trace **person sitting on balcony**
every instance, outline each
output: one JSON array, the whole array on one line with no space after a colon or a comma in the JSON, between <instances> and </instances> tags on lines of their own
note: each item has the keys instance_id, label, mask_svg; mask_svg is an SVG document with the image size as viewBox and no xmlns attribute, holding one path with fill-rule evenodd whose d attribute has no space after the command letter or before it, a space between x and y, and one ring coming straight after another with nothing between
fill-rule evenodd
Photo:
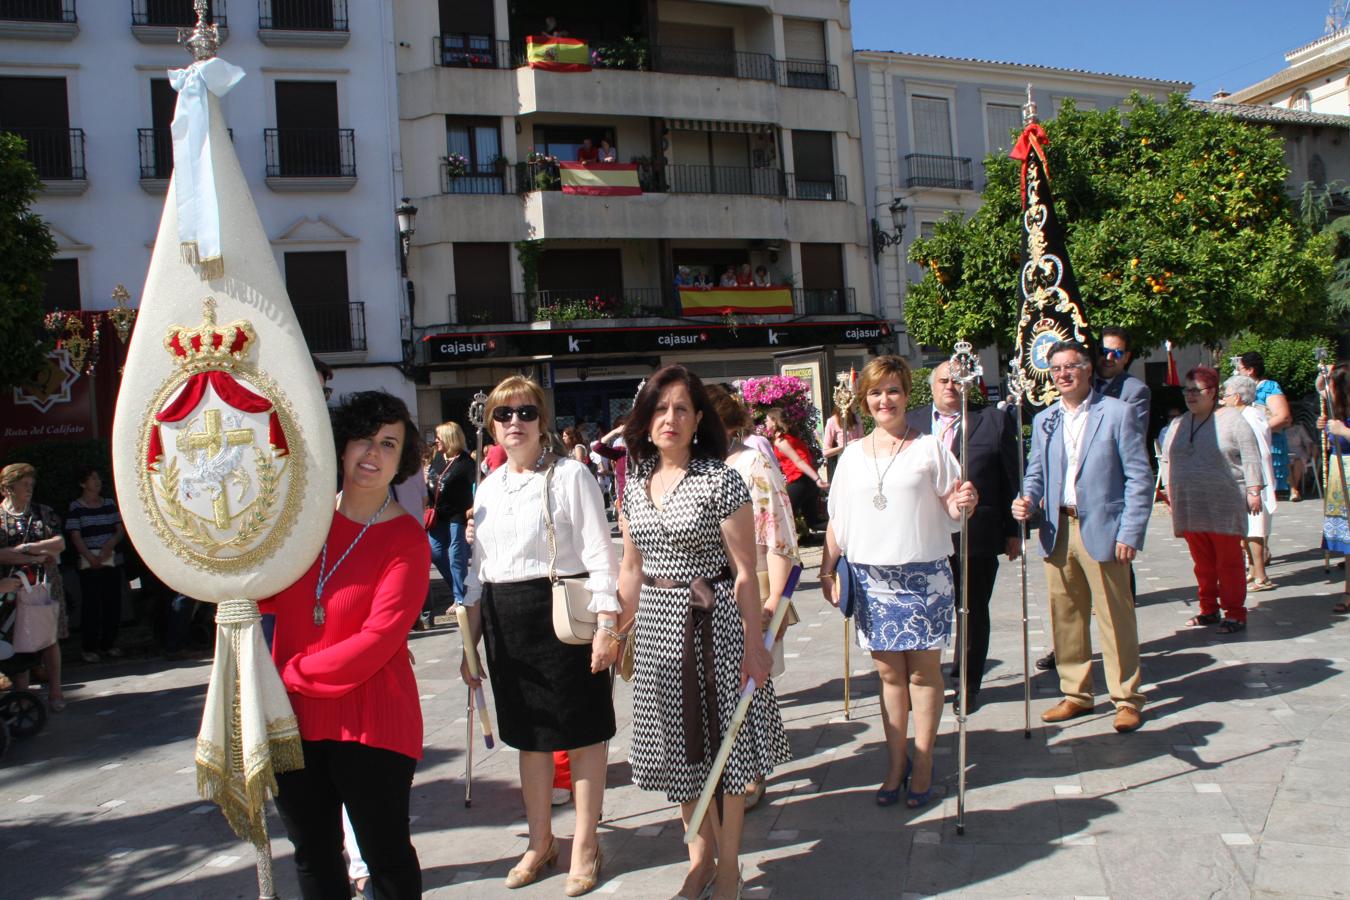
<instances>
[{"instance_id":1,"label":"person sitting on balcony","mask_svg":"<svg viewBox=\"0 0 1350 900\"><path fill-rule=\"evenodd\" d=\"M693 286L699 289L707 290L713 287L710 277L705 273L701 271L694 276Z\"/></svg>"},{"instance_id":2,"label":"person sitting on balcony","mask_svg":"<svg viewBox=\"0 0 1350 900\"><path fill-rule=\"evenodd\" d=\"M590 138L585 138L577 151L577 162L590 163L597 161L600 152L594 147Z\"/></svg>"},{"instance_id":3,"label":"person sitting on balcony","mask_svg":"<svg viewBox=\"0 0 1350 900\"><path fill-rule=\"evenodd\" d=\"M680 266L677 270L674 282L676 287L692 286L694 282L688 266Z\"/></svg>"},{"instance_id":4,"label":"person sitting on balcony","mask_svg":"<svg viewBox=\"0 0 1350 900\"><path fill-rule=\"evenodd\" d=\"M604 163L617 163L617 149L606 139L601 138L600 145L598 151L598 161Z\"/></svg>"},{"instance_id":5,"label":"person sitting on balcony","mask_svg":"<svg viewBox=\"0 0 1350 900\"><path fill-rule=\"evenodd\" d=\"M754 281L750 265L746 263L740 266L736 276L736 282L737 286L752 286Z\"/></svg>"},{"instance_id":6,"label":"person sitting on balcony","mask_svg":"<svg viewBox=\"0 0 1350 900\"><path fill-rule=\"evenodd\" d=\"M555 17L551 16L546 16L542 34L547 37L555 38L566 37L570 36L566 30L560 28Z\"/></svg>"},{"instance_id":7,"label":"person sitting on balcony","mask_svg":"<svg viewBox=\"0 0 1350 900\"><path fill-rule=\"evenodd\" d=\"M754 286L761 287L767 287L771 286L771 282L767 268L763 265L759 265L755 270L754 277Z\"/></svg>"},{"instance_id":8,"label":"person sitting on balcony","mask_svg":"<svg viewBox=\"0 0 1350 900\"><path fill-rule=\"evenodd\" d=\"M733 288L737 286L738 282L735 267L733 266L728 266L722 275L720 281L720 287L727 288Z\"/></svg>"}]
</instances>

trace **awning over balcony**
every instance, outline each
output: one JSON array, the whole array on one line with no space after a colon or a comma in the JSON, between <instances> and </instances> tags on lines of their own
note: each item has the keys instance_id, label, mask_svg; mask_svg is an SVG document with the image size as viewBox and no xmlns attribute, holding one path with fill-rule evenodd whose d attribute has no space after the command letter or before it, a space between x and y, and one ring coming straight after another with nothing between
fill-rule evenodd
<instances>
[{"instance_id":1,"label":"awning over balcony","mask_svg":"<svg viewBox=\"0 0 1350 900\"><path fill-rule=\"evenodd\" d=\"M667 119L668 126L673 130L703 132L735 133L754 134L771 134L776 126L768 123L736 122L694 119Z\"/></svg>"}]
</instances>

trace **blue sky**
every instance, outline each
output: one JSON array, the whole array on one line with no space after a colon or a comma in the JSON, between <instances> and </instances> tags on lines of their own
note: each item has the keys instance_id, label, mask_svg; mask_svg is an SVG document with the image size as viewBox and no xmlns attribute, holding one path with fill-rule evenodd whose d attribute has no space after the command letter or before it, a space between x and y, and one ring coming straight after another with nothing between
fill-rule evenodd
<instances>
[{"instance_id":1,"label":"blue sky","mask_svg":"<svg viewBox=\"0 0 1350 900\"><path fill-rule=\"evenodd\" d=\"M1036 0L1018 2L983 0L852 0L853 38L855 48L925 53L1054 66L1192 82L1196 87L1191 96L1207 99L1221 87L1231 91L1251 84L1285 67L1284 52L1322 36L1331 0Z\"/></svg>"}]
</instances>

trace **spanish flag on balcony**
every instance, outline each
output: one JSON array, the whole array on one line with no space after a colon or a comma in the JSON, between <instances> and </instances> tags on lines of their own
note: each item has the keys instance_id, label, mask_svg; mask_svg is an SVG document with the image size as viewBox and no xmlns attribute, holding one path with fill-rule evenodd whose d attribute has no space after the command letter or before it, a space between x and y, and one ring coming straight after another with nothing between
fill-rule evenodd
<instances>
[{"instance_id":1,"label":"spanish flag on balcony","mask_svg":"<svg viewBox=\"0 0 1350 900\"><path fill-rule=\"evenodd\" d=\"M539 36L526 36L527 59L529 67L544 70L564 72L586 72L591 70L591 58L588 43L574 38Z\"/></svg>"},{"instance_id":2,"label":"spanish flag on balcony","mask_svg":"<svg viewBox=\"0 0 1350 900\"><path fill-rule=\"evenodd\" d=\"M639 184L637 165L632 163L558 162L562 193L598 196L629 196L642 194Z\"/></svg>"},{"instance_id":3,"label":"spanish flag on balcony","mask_svg":"<svg viewBox=\"0 0 1350 900\"><path fill-rule=\"evenodd\" d=\"M706 289L683 287L679 291L682 309L686 315L768 314L791 314L793 310L791 288L784 286L754 287L750 285L731 288L716 288Z\"/></svg>"}]
</instances>

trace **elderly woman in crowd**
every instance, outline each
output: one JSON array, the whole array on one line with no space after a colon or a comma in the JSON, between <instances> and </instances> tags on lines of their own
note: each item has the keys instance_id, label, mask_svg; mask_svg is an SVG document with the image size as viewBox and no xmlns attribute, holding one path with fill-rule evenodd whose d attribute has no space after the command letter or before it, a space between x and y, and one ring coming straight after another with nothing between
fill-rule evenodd
<instances>
[{"instance_id":1,"label":"elderly woman in crowd","mask_svg":"<svg viewBox=\"0 0 1350 900\"><path fill-rule=\"evenodd\" d=\"M1293 422L1292 412L1287 398L1278 382L1265 376L1263 355L1255 350L1240 355L1236 367L1237 373L1253 379L1256 383L1254 404L1264 408L1272 434L1271 448L1276 490L1285 490L1288 476L1287 457L1287 443L1284 432ZM1270 555L1268 546L1264 551L1267 561Z\"/></svg>"},{"instance_id":2,"label":"elderly woman in crowd","mask_svg":"<svg viewBox=\"0 0 1350 900\"><path fill-rule=\"evenodd\" d=\"M485 414L508 462L482 481L474 499L475 538L465 601L469 614L471 647L482 636L502 741L519 751L519 772L529 834L528 849L504 881L509 889L529 885L558 860L559 846L552 832L551 804L555 751L567 751L570 758L576 816L566 896L579 896L596 888L603 860L596 832L602 804L606 770L605 744L616 731L608 669L617 661L621 640L616 561L600 488L585 466L550 452L548 405L541 387L528 377L512 376L499 383L487 399ZM551 574L561 577L584 576L598 624L591 646L563 644L553 630ZM477 687L465 660L460 669L465 682Z\"/></svg>"},{"instance_id":3,"label":"elderly woman in crowd","mask_svg":"<svg viewBox=\"0 0 1350 900\"><path fill-rule=\"evenodd\" d=\"M1346 457L1350 457L1350 363L1340 363L1332 370L1328 382L1319 377L1318 388L1329 398L1330 406L1326 415L1318 419L1319 431L1326 435L1326 466L1325 507L1322 548L1329 553L1338 553L1344 555L1345 581L1341 601L1333 607L1333 612L1342 615L1350 613L1350 525L1348 519L1345 471Z\"/></svg>"},{"instance_id":4,"label":"elderly woman in crowd","mask_svg":"<svg viewBox=\"0 0 1350 900\"><path fill-rule=\"evenodd\" d=\"M13 463L0 470L0 555L0 565L7 565L6 576L18 568L33 567L44 572L53 600L58 604L57 641L40 652L48 684L48 708L55 713L65 709L61 680L61 656L59 640L68 637L67 611L58 560L65 548L60 519L50 507L32 502L36 484L36 468L26 463ZM13 682L18 689L26 689L29 682L28 673L14 676Z\"/></svg>"},{"instance_id":5,"label":"elderly woman in crowd","mask_svg":"<svg viewBox=\"0 0 1350 900\"><path fill-rule=\"evenodd\" d=\"M1241 411L1244 418L1252 428L1256 438L1261 459L1262 475L1261 510L1248 515L1248 528L1244 544L1250 574L1246 584L1248 592L1272 590L1276 585L1266 576L1265 549L1269 542L1273 515L1277 505L1271 448L1272 436L1267 417L1261 410L1253 405L1256 392L1256 382L1247 376L1237 375L1225 380L1223 388L1223 405Z\"/></svg>"},{"instance_id":6,"label":"elderly woman in crowd","mask_svg":"<svg viewBox=\"0 0 1350 900\"><path fill-rule=\"evenodd\" d=\"M918 809L931 801L934 777L933 751L943 704L941 649L950 639L955 586L948 559L952 551L951 534L960 528L961 510L974 511L978 498L974 485L960 481L960 465L935 435L924 435L907 425L906 408L912 384L909 366L898 355L873 358L861 372L858 392L876 426L869 435L849 445L841 456L829 497L829 522L820 572L826 600L839 605L837 569L843 555L863 595L854 613L859 647L871 653L882 682L881 705L889 766L874 799L879 806L895 806L905 788L907 806ZM914 758L906 753L908 720L912 708L914 721Z\"/></svg>"},{"instance_id":7,"label":"elderly woman in crowd","mask_svg":"<svg viewBox=\"0 0 1350 900\"><path fill-rule=\"evenodd\" d=\"M301 895L308 900L349 896L340 812L345 806L377 897L417 898L422 888L419 860L411 841L408 817L413 774L422 755L423 733L419 696L406 638L427 593L430 553L421 522L393 500L391 487L411 477L420 467L421 442L404 402L383 391L349 393L331 414L343 488L320 556L297 582L258 606L276 617L272 653L298 721L303 744L304 768L278 774L277 805L294 848Z\"/></svg>"},{"instance_id":8,"label":"elderly woman in crowd","mask_svg":"<svg viewBox=\"0 0 1350 900\"><path fill-rule=\"evenodd\" d=\"M728 453L725 462L742 476L750 493L754 518L756 553L756 572L762 609L762 626L766 631L780 602L792 569L799 561L794 515L783 478L770 457L745 443L742 436L753 426L752 418L742 402L719 384L707 387L708 396L727 433ZM757 780L747 789L746 811L759 804L764 792L763 780ZM772 674L776 677L786 671L780 630L779 639L774 645ZM791 623L785 618L784 627Z\"/></svg>"},{"instance_id":9,"label":"elderly woman in crowd","mask_svg":"<svg viewBox=\"0 0 1350 900\"><path fill-rule=\"evenodd\" d=\"M451 420L437 426L435 430L434 454L426 467L427 506L435 509L435 519L428 532L432 560L445 582L451 584L454 603L463 603L470 547L466 539L467 512L473 501L475 473L473 460L465 449L465 436L460 426Z\"/></svg>"},{"instance_id":10,"label":"elderly woman in crowd","mask_svg":"<svg viewBox=\"0 0 1350 900\"><path fill-rule=\"evenodd\" d=\"M740 896L739 853L747 789L791 756L770 679L771 658L763 643L763 612L757 587L754 509L743 477L726 463L726 431L700 380L681 366L672 365L655 372L638 395L623 437L633 460L622 509L623 558L619 589L626 609L637 603L632 760L633 781L644 790L663 791L670 801L679 803L686 828L747 678L759 685L722 775L723 803L710 809L695 840L689 846L690 868L678 896L724 900Z\"/></svg>"},{"instance_id":11,"label":"elderly woman in crowd","mask_svg":"<svg viewBox=\"0 0 1350 900\"><path fill-rule=\"evenodd\" d=\"M1247 591L1244 576L1242 541L1248 530L1248 515L1260 512L1263 477L1257 437L1240 410L1218 408L1218 372L1209 366L1197 366L1186 373L1184 395L1188 410L1170 429L1163 451L1164 478L1171 509L1174 533L1185 538L1191 553L1198 586L1199 613L1187 621L1190 626L1217 624L1221 634L1234 634L1246 628L1245 600Z\"/></svg>"}]
</instances>

